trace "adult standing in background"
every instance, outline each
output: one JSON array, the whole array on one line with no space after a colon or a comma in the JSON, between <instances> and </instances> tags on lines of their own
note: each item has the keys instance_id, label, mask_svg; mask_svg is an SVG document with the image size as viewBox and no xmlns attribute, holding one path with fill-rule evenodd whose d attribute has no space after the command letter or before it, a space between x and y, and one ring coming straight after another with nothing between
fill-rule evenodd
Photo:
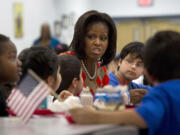
<instances>
[{"instance_id":1,"label":"adult standing in background","mask_svg":"<svg viewBox=\"0 0 180 135\"><path fill-rule=\"evenodd\" d=\"M52 37L49 24L45 23L46 24L42 24L41 29L41 33L40 37L36 40L34 41L33 45L40 45L51 48L55 49L57 45L61 44L60 43L59 40L53 37Z\"/></svg>"},{"instance_id":2,"label":"adult standing in background","mask_svg":"<svg viewBox=\"0 0 180 135\"><path fill-rule=\"evenodd\" d=\"M70 45L72 51L66 52L66 54L74 55L78 57L80 59L82 68L83 69L82 74L83 79L84 87L88 86L89 87L92 94L94 95L98 87L103 87L103 86L108 84L109 82L109 78L106 71L105 65L107 65L114 57L116 53L116 42L117 34L115 25L112 19L108 14L99 12L94 10L87 12L80 16L75 26L74 34L73 39Z\"/></svg>"}]
</instances>

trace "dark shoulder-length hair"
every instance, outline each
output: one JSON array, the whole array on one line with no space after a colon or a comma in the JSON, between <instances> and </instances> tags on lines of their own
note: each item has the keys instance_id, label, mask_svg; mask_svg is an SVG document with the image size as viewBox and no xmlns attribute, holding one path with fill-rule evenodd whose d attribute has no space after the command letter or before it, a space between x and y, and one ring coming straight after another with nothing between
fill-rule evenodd
<instances>
[{"instance_id":1,"label":"dark shoulder-length hair","mask_svg":"<svg viewBox=\"0 0 180 135\"><path fill-rule=\"evenodd\" d=\"M115 57L116 51L116 45L117 33L115 25L112 19L108 14L99 12L94 10L90 10L92 11L89 11L80 16L80 17L77 22L75 26L74 34L73 39L70 45L76 56L80 59L84 59L86 58L85 49L85 37L86 31L88 24L96 22L101 22L105 23L108 27L109 28L108 41L108 47L106 51L102 57L101 58L101 67L102 65L106 65Z\"/></svg>"}]
</instances>

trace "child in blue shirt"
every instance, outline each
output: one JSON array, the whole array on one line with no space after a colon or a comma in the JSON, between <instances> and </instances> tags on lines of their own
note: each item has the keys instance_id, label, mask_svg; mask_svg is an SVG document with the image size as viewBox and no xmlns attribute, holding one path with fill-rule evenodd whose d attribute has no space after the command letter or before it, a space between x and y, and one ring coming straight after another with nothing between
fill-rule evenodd
<instances>
[{"instance_id":1,"label":"child in blue shirt","mask_svg":"<svg viewBox=\"0 0 180 135\"><path fill-rule=\"evenodd\" d=\"M129 91L133 89L143 89L150 90L151 88L151 87L140 84L138 84L131 81L134 80L138 78L143 74L144 70L143 54L144 50L144 44L140 42L132 42L128 44L127 44L122 50L119 57L120 58L118 66L116 71L114 72L116 73L110 72L109 75L110 80L109 84L113 86L122 85L128 85L128 90L129 90L127 94L129 95ZM133 92L136 92L136 95L142 91L145 93L143 90L138 90L140 91L132 91L131 94L133 99ZM141 94L143 95L139 95L139 99L135 102L140 102L138 101L145 95ZM135 104L137 103L133 103Z\"/></svg>"},{"instance_id":2,"label":"child in blue shirt","mask_svg":"<svg viewBox=\"0 0 180 135\"><path fill-rule=\"evenodd\" d=\"M155 85L149 93L143 98L141 105L134 109L130 109L116 112L110 112L98 111L88 107L80 108L73 109L70 111L73 118L77 123L86 124L95 124L105 123L122 124L126 124L135 126L139 128L148 128L148 135L180 135L180 129L179 127L180 123L180 110L179 106L180 102L180 54L179 56L180 48L180 33L171 31L162 31L157 33L151 38L147 41L144 54L145 73L150 81Z\"/></svg>"}]
</instances>

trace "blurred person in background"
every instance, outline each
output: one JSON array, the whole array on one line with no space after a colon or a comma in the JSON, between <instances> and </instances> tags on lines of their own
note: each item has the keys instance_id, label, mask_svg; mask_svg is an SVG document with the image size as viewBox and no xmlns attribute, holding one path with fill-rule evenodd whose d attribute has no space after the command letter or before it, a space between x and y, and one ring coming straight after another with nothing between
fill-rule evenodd
<instances>
[{"instance_id":1,"label":"blurred person in background","mask_svg":"<svg viewBox=\"0 0 180 135\"><path fill-rule=\"evenodd\" d=\"M42 23L41 29L41 33L39 38L34 41L33 45L39 45L44 46L46 47L55 49L57 45L61 44L59 43L61 42L57 39L53 37L52 37L49 24L45 23L43 25Z\"/></svg>"}]
</instances>

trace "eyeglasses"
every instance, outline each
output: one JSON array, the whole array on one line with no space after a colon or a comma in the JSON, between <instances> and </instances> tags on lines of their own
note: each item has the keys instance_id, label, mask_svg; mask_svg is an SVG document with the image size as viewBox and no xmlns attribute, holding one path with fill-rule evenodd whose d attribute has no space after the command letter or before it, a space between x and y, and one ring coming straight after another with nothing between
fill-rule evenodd
<instances>
[{"instance_id":1,"label":"eyeglasses","mask_svg":"<svg viewBox=\"0 0 180 135\"><path fill-rule=\"evenodd\" d=\"M145 65L141 62L136 62L136 60L132 59L124 59L125 63L131 66L135 66L137 68L143 68L144 66Z\"/></svg>"}]
</instances>

